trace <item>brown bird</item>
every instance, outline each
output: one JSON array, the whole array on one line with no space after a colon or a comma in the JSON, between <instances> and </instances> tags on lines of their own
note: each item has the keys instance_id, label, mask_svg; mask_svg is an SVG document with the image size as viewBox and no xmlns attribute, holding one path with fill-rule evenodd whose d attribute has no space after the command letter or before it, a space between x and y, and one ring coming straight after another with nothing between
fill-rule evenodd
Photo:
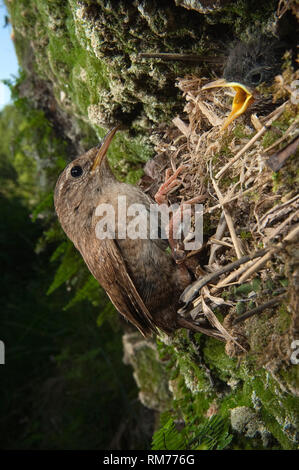
<instances>
[{"instance_id":1,"label":"brown bird","mask_svg":"<svg viewBox=\"0 0 299 470\"><path fill-rule=\"evenodd\" d=\"M101 146L93 148L69 164L61 174L56 184L54 200L57 214L64 231L80 252L90 271L105 290L116 308L124 317L137 327L144 336L157 332L156 326L168 334L183 326L200 331L196 326L177 316L177 307L179 296L190 281L190 274L184 265L177 265L167 250L168 242L162 239L152 239L148 236L144 239L121 238L122 226L115 228L115 238L99 239L96 235L96 227L99 220L96 209L99 205L108 204L112 205L117 220L119 215L118 204L119 196L126 197L127 207L134 203L142 204L146 211L147 220L152 200L137 187L117 180L113 174L106 156L109 146L117 128L113 128L106 136ZM124 222L127 226L131 220L126 213Z\"/></svg>"}]
</instances>

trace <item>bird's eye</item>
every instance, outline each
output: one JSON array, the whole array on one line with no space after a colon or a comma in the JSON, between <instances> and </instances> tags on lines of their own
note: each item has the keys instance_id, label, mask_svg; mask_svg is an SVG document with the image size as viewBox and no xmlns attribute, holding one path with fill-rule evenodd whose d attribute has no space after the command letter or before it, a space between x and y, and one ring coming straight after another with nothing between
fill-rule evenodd
<instances>
[{"instance_id":1,"label":"bird's eye","mask_svg":"<svg viewBox=\"0 0 299 470\"><path fill-rule=\"evenodd\" d=\"M263 67L256 67L256 68L252 70L248 73L246 77L246 81L253 86L257 86L258 85L264 81L264 70L261 68Z\"/></svg>"},{"instance_id":2,"label":"bird's eye","mask_svg":"<svg viewBox=\"0 0 299 470\"><path fill-rule=\"evenodd\" d=\"M77 166L72 167L71 172L70 172L72 177L77 178L81 176L83 172L83 170L81 166L77 165Z\"/></svg>"},{"instance_id":3,"label":"bird's eye","mask_svg":"<svg viewBox=\"0 0 299 470\"><path fill-rule=\"evenodd\" d=\"M254 84L259 84L261 80L261 74L259 73L255 73L257 74L252 75L251 79Z\"/></svg>"}]
</instances>

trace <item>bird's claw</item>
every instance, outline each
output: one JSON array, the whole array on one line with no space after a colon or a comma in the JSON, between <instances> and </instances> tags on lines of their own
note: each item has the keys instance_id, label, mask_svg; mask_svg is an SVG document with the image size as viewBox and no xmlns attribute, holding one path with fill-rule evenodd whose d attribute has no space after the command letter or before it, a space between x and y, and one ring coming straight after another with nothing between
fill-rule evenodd
<instances>
[{"instance_id":1,"label":"bird's claw","mask_svg":"<svg viewBox=\"0 0 299 470\"><path fill-rule=\"evenodd\" d=\"M172 170L169 168L166 170L164 183L162 184L157 192L154 197L156 202L160 205L167 202L167 194L177 186L181 184L181 182L178 178L178 175L186 168L182 165L171 175Z\"/></svg>"}]
</instances>

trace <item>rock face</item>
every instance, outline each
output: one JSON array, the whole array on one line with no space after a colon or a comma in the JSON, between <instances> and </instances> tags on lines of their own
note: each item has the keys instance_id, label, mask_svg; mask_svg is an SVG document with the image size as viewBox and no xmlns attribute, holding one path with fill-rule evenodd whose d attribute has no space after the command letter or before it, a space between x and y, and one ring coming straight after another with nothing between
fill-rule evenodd
<instances>
[{"instance_id":1,"label":"rock face","mask_svg":"<svg viewBox=\"0 0 299 470\"><path fill-rule=\"evenodd\" d=\"M264 447L267 447L271 435L265 427L264 423L260 420L257 414L250 408L243 406L235 408L231 409L231 421L232 429L238 433L245 435L245 437L254 438L260 436L262 440Z\"/></svg>"},{"instance_id":2,"label":"rock face","mask_svg":"<svg viewBox=\"0 0 299 470\"><path fill-rule=\"evenodd\" d=\"M104 135L104 128L119 122L130 129L130 139L119 135L111 160L126 177L132 165L139 166L146 161L151 153L148 144L148 133L153 127L171 119L182 109L182 100L175 85L176 78L190 74L211 75L210 65L203 62L189 63L140 58L139 53L156 52L195 54L202 57L225 54L233 38L241 38L247 28L258 25L265 29L271 29L277 1L257 2L220 0L190 1L183 0L169 1L147 0L141 1L67 0L20 0L7 2L13 25L17 54L27 77L20 86L22 96L29 96L36 106L45 110L46 114L72 146L72 157L95 144L96 136ZM299 376L295 370L277 370L277 364L259 367L249 360L240 362L226 355L223 345L210 338L196 338L200 348L196 352L185 332L179 332L172 339L162 337L155 341L147 342L136 332L124 334L124 362L133 366L135 379L140 389L139 398L145 406L160 411L175 409L186 421L197 416L199 420L211 413L211 409L230 420L233 432L248 439L247 447L295 448L298 444L298 403L295 394ZM293 254L289 253L289 269L294 275L294 287L298 284L298 266L292 264ZM269 332L266 320L261 333L260 322L255 326L261 337ZM216 60L212 70L221 73L221 64ZM296 312L298 297L294 292L292 304ZM293 329L298 333L297 315Z\"/></svg>"},{"instance_id":3,"label":"rock face","mask_svg":"<svg viewBox=\"0 0 299 470\"><path fill-rule=\"evenodd\" d=\"M164 373L164 369L163 364L159 358L156 346L154 341L146 340L137 332L123 334L124 359L124 364L129 364L133 367L135 380L140 390L139 394L139 398L143 405L153 410L162 411L170 407L172 396L169 387L167 377Z\"/></svg>"},{"instance_id":4,"label":"rock face","mask_svg":"<svg viewBox=\"0 0 299 470\"><path fill-rule=\"evenodd\" d=\"M213 13L223 10L223 9L229 2L229 0L206 0L202 1L196 0L175 0L175 2L177 6L181 6L188 9L197 11L202 14Z\"/></svg>"},{"instance_id":5,"label":"rock face","mask_svg":"<svg viewBox=\"0 0 299 470\"><path fill-rule=\"evenodd\" d=\"M275 2L271 1L264 5L257 1L250 11L246 1L237 3L228 1L180 2L156 1L99 1L54 0L50 2L21 1L8 3L13 23L16 48L20 61L27 72L35 71L49 86L55 97L57 107L61 108L72 116L80 117L94 126L108 126L119 121L140 131L171 117L179 107L179 95L175 86L175 78L190 73L209 74L209 67L201 60L196 64L181 62L166 62L160 59L141 59L138 53L153 52L172 52L188 54L196 54L204 59L208 55L224 54L233 37L239 36L250 24L251 17L255 17L255 22L262 24L271 21Z\"/></svg>"}]
</instances>

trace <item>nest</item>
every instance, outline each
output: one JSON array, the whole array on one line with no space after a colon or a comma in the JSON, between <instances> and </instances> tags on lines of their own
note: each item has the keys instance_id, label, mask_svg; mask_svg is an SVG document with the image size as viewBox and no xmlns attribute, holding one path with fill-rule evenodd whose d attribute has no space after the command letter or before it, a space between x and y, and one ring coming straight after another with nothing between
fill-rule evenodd
<instances>
[{"instance_id":1,"label":"nest","mask_svg":"<svg viewBox=\"0 0 299 470\"><path fill-rule=\"evenodd\" d=\"M185 203L201 195L204 201L204 244L196 253L185 252L184 262L190 262L197 281L182 297L183 306L178 312L186 318L190 317L200 325L203 318L208 320L210 327L208 334L226 342L226 352L232 356L247 351L252 344L249 319L266 312L270 318L282 303L288 303L294 318L288 335L297 336L298 295L292 291L293 299L290 306L290 289L281 282L286 276L287 253L290 246L298 242L299 228L298 220L299 196L296 189L296 177L295 156L298 145L298 105L294 96L294 81L299 78L299 74L288 68L276 79L270 90L274 104L270 113L260 117L255 114L243 116L232 123L226 131L221 131L221 126L230 109L233 92L227 89L200 90L208 80L193 76L178 79L177 85L182 91L186 101L184 115L175 117L171 126L159 128L153 137L157 154L146 166L142 187L153 196L164 179L165 170L171 168L173 173L181 166L183 167L172 190L167 194L169 203ZM234 296L234 290L249 283L257 278L262 285L258 292L252 291L242 299ZM299 266L299 259L292 259L289 271L289 286L296 281L292 278ZM237 306L243 301L246 310L240 316Z\"/></svg>"}]
</instances>

